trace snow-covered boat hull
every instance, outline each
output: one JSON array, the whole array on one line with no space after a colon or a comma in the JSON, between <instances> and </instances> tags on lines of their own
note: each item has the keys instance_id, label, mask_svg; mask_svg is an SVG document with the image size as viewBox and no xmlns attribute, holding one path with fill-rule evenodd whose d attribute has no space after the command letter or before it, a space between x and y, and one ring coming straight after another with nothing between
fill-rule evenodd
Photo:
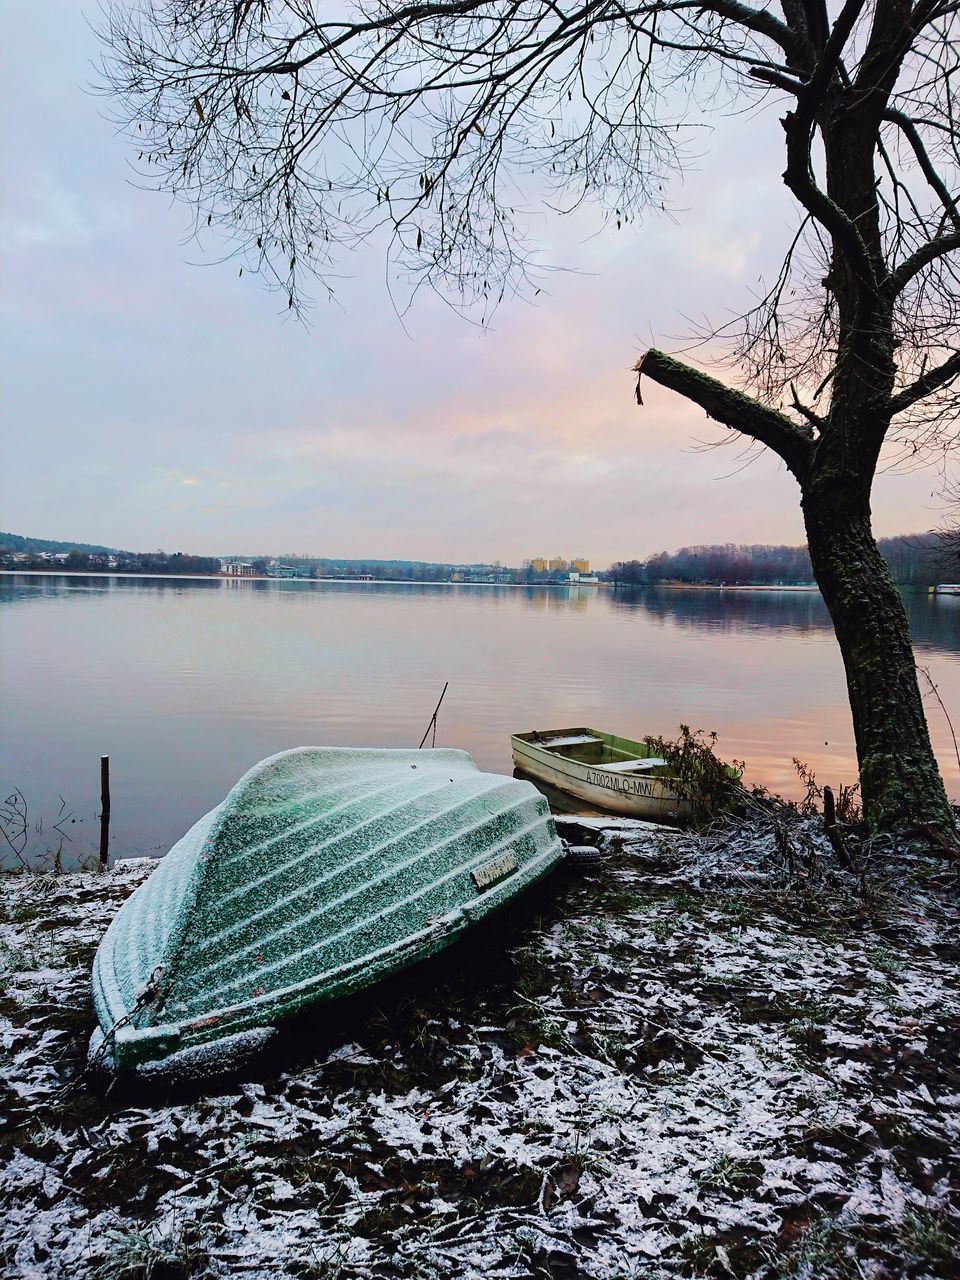
<instances>
[{"instance_id":1,"label":"snow-covered boat hull","mask_svg":"<svg viewBox=\"0 0 960 1280\"><path fill-rule=\"evenodd\" d=\"M200 820L173 848L113 920L95 956L92 993L106 1048L118 1069L152 1062L189 1048L267 1026L315 1002L351 993L442 948L556 865L564 853L545 801L529 783L479 772L467 752L304 748L271 757L250 771L217 808Z\"/></svg>"}]
</instances>

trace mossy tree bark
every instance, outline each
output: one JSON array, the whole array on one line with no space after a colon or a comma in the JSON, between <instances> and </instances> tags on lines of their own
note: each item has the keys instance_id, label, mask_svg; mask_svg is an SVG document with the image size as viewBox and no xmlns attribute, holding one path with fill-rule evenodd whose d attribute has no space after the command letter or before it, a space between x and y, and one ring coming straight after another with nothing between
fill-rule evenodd
<instances>
[{"instance_id":1,"label":"mossy tree bark","mask_svg":"<svg viewBox=\"0 0 960 1280\"><path fill-rule=\"evenodd\" d=\"M842 655L853 722L865 816L873 830L931 827L945 835L952 831L951 817L942 779L932 750L918 681L904 604L872 535L869 507L865 497L841 485L814 486L802 499L809 549L816 579L831 616Z\"/></svg>"}]
</instances>

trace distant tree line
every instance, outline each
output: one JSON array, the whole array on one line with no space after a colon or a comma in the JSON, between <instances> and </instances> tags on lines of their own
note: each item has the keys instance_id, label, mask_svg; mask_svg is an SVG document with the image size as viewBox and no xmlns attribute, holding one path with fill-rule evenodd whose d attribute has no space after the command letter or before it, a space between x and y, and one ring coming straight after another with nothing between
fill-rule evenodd
<instances>
[{"instance_id":1,"label":"distant tree line","mask_svg":"<svg viewBox=\"0 0 960 1280\"><path fill-rule=\"evenodd\" d=\"M704 585L730 585L785 586L812 585L815 580L807 547L725 544L684 547L674 553L660 552L646 560L618 561L600 576L617 586L636 586L669 582ZM879 538L878 545L898 586L927 587L956 575L960 566L960 557L936 533Z\"/></svg>"},{"instance_id":2,"label":"distant tree line","mask_svg":"<svg viewBox=\"0 0 960 1280\"><path fill-rule=\"evenodd\" d=\"M168 555L161 551L149 553L123 554L117 558L119 571L137 571L147 573L193 574L216 574L220 572L221 562L219 557L190 555L179 552Z\"/></svg>"},{"instance_id":3,"label":"distant tree line","mask_svg":"<svg viewBox=\"0 0 960 1280\"><path fill-rule=\"evenodd\" d=\"M0 532L0 552L25 553L48 553L53 554L79 551L106 556L121 554L117 549L100 545L35 538L6 532Z\"/></svg>"},{"instance_id":4,"label":"distant tree line","mask_svg":"<svg viewBox=\"0 0 960 1280\"><path fill-rule=\"evenodd\" d=\"M345 578L370 577L386 581L449 581L453 565L416 561L389 560L385 561L336 559L321 558L295 562L309 565L313 576L319 578Z\"/></svg>"},{"instance_id":5,"label":"distant tree line","mask_svg":"<svg viewBox=\"0 0 960 1280\"><path fill-rule=\"evenodd\" d=\"M134 552L24 537L0 532L0 568L23 570L63 570L101 572L164 574L219 574L222 558L163 552ZM283 576L283 568L296 570L298 576L313 578L373 578L384 581L433 582L455 580L512 582L519 580L519 571L496 564L457 565L446 563L400 560L335 559L289 555L273 558L246 555L228 557L250 563L255 576Z\"/></svg>"},{"instance_id":6,"label":"distant tree line","mask_svg":"<svg viewBox=\"0 0 960 1280\"><path fill-rule=\"evenodd\" d=\"M97 572L190 575L219 574L221 563L219 558L178 553L168 554L161 551L140 553L122 552L99 554L75 549L68 552L64 557L52 559L50 553L11 551L3 548L0 552L0 567L21 570L56 570Z\"/></svg>"},{"instance_id":7,"label":"distant tree line","mask_svg":"<svg viewBox=\"0 0 960 1280\"><path fill-rule=\"evenodd\" d=\"M945 484L943 493L947 506L947 513L944 525L934 533L945 554L953 565L955 573L960 577L960 477L955 477Z\"/></svg>"},{"instance_id":8,"label":"distant tree line","mask_svg":"<svg viewBox=\"0 0 960 1280\"><path fill-rule=\"evenodd\" d=\"M399 560L378 560L322 558L288 555L277 557L279 564L295 569L312 578L354 579L370 577L381 581L445 582L453 580L468 582L473 581L489 581L512 582L520 580L518 570L503 567L499 564L460 564Z\"/></svg>"}]
</instances>

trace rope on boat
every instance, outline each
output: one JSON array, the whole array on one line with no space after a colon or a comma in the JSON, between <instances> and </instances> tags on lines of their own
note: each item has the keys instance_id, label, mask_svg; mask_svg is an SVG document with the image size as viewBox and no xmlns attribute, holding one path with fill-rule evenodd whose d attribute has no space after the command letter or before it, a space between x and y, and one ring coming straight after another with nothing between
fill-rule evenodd
<instances>
[{"instance_id":1,"label":"rope on boat","mask_svg":"<svg viewBox=\"0 0 960 1280\"><path fill-rule=\"evenodd\" d=\"M134 1003L129 1010L114 1021L110 1028L104 1031L101 1042L93 1053L89 1055L85 1070L91 1072L101 1065L113 1049L118 1031L130 1024L143 1009L154 1002L159 992L159 985L165 971L164 964L157 964L146 981L136 992Z\"/></svg>"}]
</instances>

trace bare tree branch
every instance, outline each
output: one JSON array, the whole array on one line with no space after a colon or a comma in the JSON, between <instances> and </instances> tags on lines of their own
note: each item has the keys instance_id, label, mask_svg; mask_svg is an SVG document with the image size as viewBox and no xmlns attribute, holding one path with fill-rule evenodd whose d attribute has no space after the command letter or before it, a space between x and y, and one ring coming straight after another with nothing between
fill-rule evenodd
<instances>
[{"instance_id":1,"label":"bare tree branch","mask_svg":"<svg viewBox=\"0 0 960 1280\"><path fill-rule=\"evenodd\" d=\"M927 397L950 383L960 375L960 350L957 350L941 364L929 370L918 378L915 382L893 397L891 401L892 415L896 415L911 407L916 402Z\"/></svg>"},{"instance_id":2,"label":"bare tree branch","mask_svg":"<svg viewBox=\"0 0 960 1280\"><path fill-rule=\"evenodd\" d=\"M960 248L960 230L929 241L918 249L892 272L888 279L887 288L891 296L896 296L924 267L956 249Z\"/></svg>"},{"instance_id":3,"label":"bare tree branch","mask_svg":"<svg viewBox=\"0 0 960 1280\"><path fill-rule=\"evenodd\" d=\"M912 120L904 113L895 109L889 108L884 114L884 119L897 124L907 138L913 150L919 165L931 188L935 191L953 223L960 228L960 207L933 166L920 134Z\"/></svg>"},{"instance_id":4,"label":"bare tree branch","mask_svg":"<svg viewBox=\"0 0 960 1280\"><path fill-rule=\"evenodd\" d=\"M729 387L708 375L656 349L649 349L634 367L639 376L646 375L661 385L678 392L704 409L710 417L728 427L749 436L773 449L796 475L800 476L808 463L814 438L812 429L807 425L798 424L734 388Z\"/></svg>"}]
</instances>

